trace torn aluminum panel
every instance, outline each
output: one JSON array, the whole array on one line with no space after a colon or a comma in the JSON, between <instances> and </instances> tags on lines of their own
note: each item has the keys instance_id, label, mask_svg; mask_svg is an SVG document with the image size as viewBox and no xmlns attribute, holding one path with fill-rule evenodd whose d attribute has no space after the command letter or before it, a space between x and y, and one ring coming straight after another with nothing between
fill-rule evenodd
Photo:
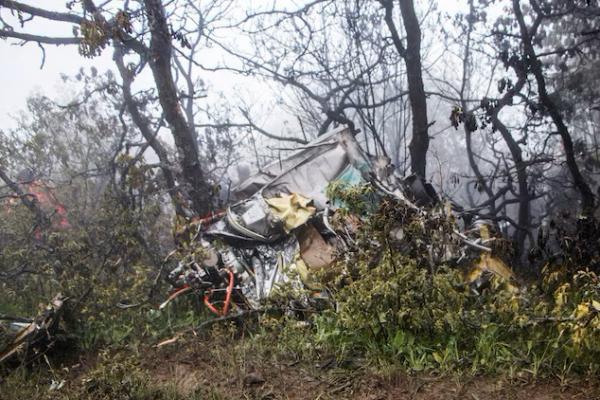
<instances>
[{"instance_id":1,"label":"torn aluminum panel","mask_svg":"<svg viewBox=\"0 0 600 400\"><path fill-rule=\"evenodd\" d=\"M213 224L206 232L207 236L267 243L275 242L306 222L317 212L325 209L328 204L326 190L331 181L340 180L352 184L358 184L370 179L371 163L368 156L364 153L349 129L343 127L334 130L301 149L285 160L274 162L233 189L233 196L240 201L227 208L225 222Z\"/></svg>"},{"instance_id":2,"label":"torn aluminum panel","mask_svg":"<svg viewBox=\"0 0 600 400\"><path fill-rule=\"evenodd\" d=\"M289 157L284 160L273 162L243 182L233 189L233 197L237 200L247 199L259 192L263 198L277 197L283 194L297 193L312 200L318 210L323 210L327 204L327 198L325 192L328 185L350 169L355 169L364 180L368 179L371 168L371 164L367 155L363 152L350 130L346 127L340 127L320 137L308 145L301 148Z\"/></svg>"},{"instance_id":3,"label":"torn aluminum panel","mask_svg":"<svg viewBox=\"0 0 600 400\"><path fill-rule=\"evenodd\" d=\"M288 282L294 287L301 288L302 284L298 278L290 276L290 270L294 268L294 262L299 251L299 245L295 235L290 236L274 243L262 244L256 244L252 246L220 246L219 253L221 261L221 268L231 269L235 274L237 284L235 291L242 294L245 300L252 307L258 307L261 301L269 297L275 287ZM208 281L212 279L206 272L204 268L199 268L194 271L186 270L174 270L178 276L185 274L186 282L197 280Z\"/></svg>"},{"instance_id":4,"label":"torn aluminum panel","mask_svg":"<svg viewBox=\"0 0 600 400\"><path fill-rule=\"evenodd\" d=\"M66 298L58 293L51 301L42 313L29 323L19 324L13 327L20 328L10 343L4 349L0 348L0 364L4 363L20 353L24 353L26 356L45 352L56 341L55 334L57 333L64 303ZM25 359L26 362L31 360Z\"/></svg>"},{"instance_id":5,"label":"torn aluminum panel","mask_svg":"<svg viewBox=\"0 0 600 400\"><path fill-rule=\"evenodd\" d=\"M238 234L253 240L261 242L271 242L276 240L283 235L283 222L270 212L268 204L260 194L256 194L248 199L237 203L232 206L227 208L226 221L229 228Z\"/></svg>"},{"instance_id":6,"label":"torn aluminum panel","mask_svg":"<svg viewBox=\"0 0 600 400\"><path fill-rule=\"evenodd\" d=\"M403 199L402 184L392 174L389 158L371 159L361 148L350 129L341 127L324 135L293 153L290 157L272 163L234 188L232 194L235 203L228 207L224 218L211 224L202 232L203 246L212 247L219 253L218 265L204 266L184 265L173 271L172 281L182 282L200 292L204 292L204 283L214 282L214 291L223 290L223 281L219 276L219 271L233 271L236 276L236 293L240 293L252 307L256 307L263 299L267 298L278 284L286 283L298 288L305 287L318 291L318 287L310 282L310 273L331 265L335 259L336 250L327 237L335 238L336 243L348 247L345 242L329 223L329 213L340 206L335 201L330 203L326 193L328 185L336 180L351 186L371 181L381 190ZM312 217L322 214L322 222Z\"/></svg>"}]
</instances>

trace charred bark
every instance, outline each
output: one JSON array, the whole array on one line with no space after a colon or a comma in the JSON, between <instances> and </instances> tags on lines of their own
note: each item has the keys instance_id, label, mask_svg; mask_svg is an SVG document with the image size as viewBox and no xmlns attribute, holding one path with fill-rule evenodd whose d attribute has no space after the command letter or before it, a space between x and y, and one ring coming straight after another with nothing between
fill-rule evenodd
<instances>
[{"instance_id":1,"label":"charred bark","mask_svg":"<svg viewBox=\"0 0 600 400\"><path fill-rule=\"evenodd\" d=\"M428 132L429 126L427 114L427 100L422 77L421 46L421 31L419 21L415 12L413 0L400 0L399 5L406 33L406 48L403 43L398 32L393 16L393 0L379 0L385 9L385 21L392 36L392 40L396 49L405 62L407 73L407 77L412 116L412 137L409 147L411 158L411 172L424 178L426 174L426 158L429 145L429 137Z\"/></svg>"},{"instance_id":2,"label":"charred bark","mask_svg":"<svg viewBox=\"0 0 600 400\"><path fill-rule=\"evenodd\" d=\"M167 152L163 145L160 143L151 129L148 121L140 111L131 92L131 86L133 79L133 73L126 68L123 59L123 50L120 45L115 45L115 49L113 58L117 66L123 82L122 87L124 103L134 123L138 128L144 138L156 154L161 164L161 170L165 179L168 192L176 211L178 215L185 215L181 203L182 200L177 189L175 176L169 167L170 163Z\"/></svg>"},{"instance_id":3,"label":"charred bark","mask_svg":"<svg viewBox=\"0 0 600 400\"><path fill-rule=\"evenodd\" d=\"M504 123L499 120L499 114L503 108L511 104L515 95L521 91L525 85L526 81L526 76L520 68L514 68L519 78L513 87L507 91L494 108L488 111L493 128L499 131L508 148L514 163L516 171L518 191L516 195L518 202L518 213L515 236L515 241L517 246L516 253L518 259L523 253L525 246L525 241L529 233L530 223L531 219L530 206L531 197L529 193L528 177L527 172L528 163L523 158L522 151L518 143Z\"/></svg>"},{"instance_id":4,"label":"charred bark","mask_svg":"<svg viewBox=\"0 0 600 400\"><path fill-rule=\"evenodd\" d=\"M181 162L182 175L187 184L187 192L193 208L195 212L201 215L205 214L210 210L212 199L210 187L200 164L197 144L192 126L193 121L186 121L178 99L178 92L173 78L171 66L172 52L172 40L164 8L160 0L143 0L150 28L151 36L149 51L149 62L157 88L159 99L165 118L169 125L178 150Z\"/></svg>"},{"instance_id":5,"label":"charred bark","mask_svg":"<svg viewBox=\"0 0 600 400\"><path fill-rule=\"evenodd\" d=\"M491 115L492 126L499 131L508 147L516 169L518 192L517 201L518 199L518 207L517 224L514 238L516 243L516 257L521 256L525 247L525 241L527 237L531 219L530 210L530 199L527 172L527 163L523 160L522 151L518 144L511 134L508 128L499 120L497 111Z\"/></svg>"}]
</instances>

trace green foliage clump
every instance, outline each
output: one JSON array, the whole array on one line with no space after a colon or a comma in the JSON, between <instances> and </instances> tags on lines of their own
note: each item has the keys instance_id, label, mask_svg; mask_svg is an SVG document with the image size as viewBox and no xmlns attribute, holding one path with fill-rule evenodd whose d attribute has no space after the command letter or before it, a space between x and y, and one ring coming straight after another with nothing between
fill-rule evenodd
<instances>
[{"instance_id":1,"label":"green foliage clump","mask_svg":"<svg viewBox=\"0 0 600 400\"><path fill-rule=\"evenodd\" d=\"M366 263L360 264L361 277L354 280L335 294L338 309L336 313L331 312L317 318L318 338L335 348L369 353L377 359L399 364L410 370L464 370L476 373L517 372L529 371L532 375L571 372L597 374L600 370L600 308L597 277L592 273L581 274L572 282L563 284L554 293L546 293L534 287L519 292L497 279L480 295L474 295L461 285L461 275L455 270L442 267L432 274L409 259L385 257L375 266L370 268Z\"/></svg>"},{"instance_id":2,"label":"green foliage clump","mask_svg":"<svg viewBox=\"0 0 600 400\"><path fill-rule=\"evenodd\" d=\"M513 376L527 374L533 376L556 374L563 376L571 373L597 375L600 371L600 282L596 273L586 270L570 275L571 268L546 268L540 283L519 288L495 276L480 293L473 293L465 279L465 272L471 265L456 266L435 255L448 251L455 251L457 244L450 239L453 226L452 216L435 210L423 213L408 208L395 200L383 198L380 202L379 211L368 216L360 215L360 225L349 253L335 267L342 278L328 284L337 308L314 317L314 334L310 339L320 348L336 353L341 358L360 353L383 365L393 365L412 371L460 371L478 374L505 373ZM352 211L361 210L360 200L350 195ZM395 242L393 237L400 228L403 232L402 240Z\"/></svg>"},{"instance_id":3,"label":"green foliage clump","mask_svg":"<svg viewBox=\"0 0 600 400\"><path fill-rule=\"evenodd\" d=\"M327 197L336 205L344 206L338 210L342 215L355 214L353 215L364 216L376 209L380 197L370 184L356 185L349 184L341 181L333 181L328 186L326 190Z\"/></svg>"},{"instance_id":4,"label":"green foliage clump","mask_svg":"<svg viewBox=\"0 0 600 400\"><path fill-rule=\"evenodd\" d=\"M40 308L58 293L68 298L64 314L65 330L72 336L76 336L81 348L88 350L107 345L137 345L140 341L171 333L181 323L198 321L192 309L188 307L159 313L154 310L154 298L150 297L158 270L152 251L158 246L158 225L152 203L148 203L143 210L125 206L107 192L98 209L87 215L70 214L71 227L67 229L48 229L35 236L32 232L34 221L30 211L19 205L3 212L4 218L0 219L2 250L0 254L0 314L21 317L33 317L39 313ZM160 280L154 292L162 294L164 286ZM117 306L121 303L138 307L122 309Z\"/></svg>"}]
</instances>

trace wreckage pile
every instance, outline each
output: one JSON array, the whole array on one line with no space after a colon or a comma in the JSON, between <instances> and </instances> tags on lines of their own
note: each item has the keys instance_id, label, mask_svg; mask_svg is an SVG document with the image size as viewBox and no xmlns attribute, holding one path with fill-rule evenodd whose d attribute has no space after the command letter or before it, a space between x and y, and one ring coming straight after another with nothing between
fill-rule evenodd
<instances>
[{"instance_id":1,"label":"wreckage pile","mask_svg":"<svg viewBox=\"0 0 600 400\"><path fill-rule=\"evenodd\" d=\"M180 235L189 234L182 247L168 258L176 263L167 276L173 290L158 309L176 309L184 295L203 304L215 317L208 321L229 320L272 310L274 304L287 315L300 316L308 322L297 335L307 346L336 354L338 359L367 353L414 370L433 369L487 372L540 369L546 372L600 374L600 278L586 268L586 257L553 257L546 265L538 284L522 285L507 265L512 257L510 243L500 236L491 222L474 219L472 214L439 199L432 187L417 177L398 177L385 159L373 158L364 153L349 130L341 127L300 149L289 158L271 164L233 189L231 205L225 210L191 222ZM34 321L27 321L2 354L7 359L19 353L28 353L27 343L43 344L40 338L53 339L57 325L42 315ZM139 314L155 317L161 313L152 307ZM280 329L297 329L282 321Z\"/></svg>"},{"instance_id":2,"label":"wreckage pile","mask_svg":"<svg viewBox=\"0 0 600 400\"><path fill-rule=\"evenodd\" d=\"M321 137L283 161L276 161L232 190L235 202L223 212L196 222L196 231L191 240L201 244L202 252L184 257L168 276L176 289L163 306L182 293L197 292L202 296L207 307L217 315L227 314L233 305L240 309L256 308L275 288L285 283L312 291L312 297L320 298L329 297L326 289L315 284L314 273L325 273L341 260L348 260L365 245L358 238L361 225L379 209L380 219L369 219L374 231L383 232L383 237L366 239L381 250L386 245L403 255L409 256L432 269L443 263L476 266L471 280L476 281L484 270L510 280L513 274L499 258L490 256L493 247L498 249L501 239L490 236L490 227L485 224L477 225L467 233L460 233L456 213L448 206L441 205L437 195L430 185L414 176L403 178L397 176L385 158L373 158L364 153L349 129L341 127ZM217 309L213 303L222 303Z\"/></svg>"},{"instance_id":3,"label":"wreckage pile","mask_svg":"<svg viewBox=\"0 0 600 400\"><path fill-rule=\"evenodd\" d=\"M572 268L563 256L546 265L540 285L519 285L507 262L513 258L511 246L489 221L473 220L473 214L440 200L429 184L415 177L397 177L384 159L373 159L363 152L347 129L335 130L286 159L272 164L234 189L235 203L220 216L197 222L194 239L203 247L199 257L188 257L171 272L170 279L177 289L169 300L186 291L200 293L207 307L219 316L259 308L269 301L293 308L316 308L322 310L311 319L316 336L303 332L313 346L323 346L343 358L355 352L374 352L415 371L425 368L464 369L493 372L497 370L527 370L536 365L539 370L597 374L600 370L600 279L582 265Z\"/></svg>"},{"instance_id":4,"label":"wreckage pile","mask_svg":"<svg viewBox=\"0 0 600 400\"><path fill-rule=\"evenodd\" d=\"M12 361L17 355L21 355L21 359L28 363L35 360L44 355L47 350L53 346L56 341L59 334L59 326L61 319L61 315L65 299L61 295L57 295L37 317L31 320L23 318L0 318L0 366L4 363Z\"/></svg>"},{"instance_id":5,"label":"wreckage pile","mask_svg":"<svg viewBox=\"0 0 600 400\"><path fill-rule=\"evenodd\" d=\"M196 221L192 241L201 245L201 251L185 256L168 276L175 289L162 308L179 295L192 292L199 294L208 308L217 315L224 315L234 308L241 310L256 308L277 288L283 285L306 289L311 293L304 301L305 306L315 299L323 299L329 296L328 290L315 283L314 275L328 271L337 262L348 259L363 248L375 248L381 257L385 245L434 269L442 263L463 264L478 258L481 252L491 253L491 244L500 240L490 236L488 226L484 224L471 231L476 237L460 233L455 213L450 206L442 207L432 186L415 177L402 178L394 174L393 169L385 158L373 158L364 153L348 128L339 128L300 149L284 161L276 161L242 183L233 190L234 203L221 213ZM371 219L375 231L382 232L384 236L367 238L367 243L357 242L360 229L366 217L381 209L386 217L379 221ZM477 271L488 270L510 280L512 273L500 259L484 256L477 265ZM475 271L473 281L480 276Z\"/></svg>"}]
</instances>

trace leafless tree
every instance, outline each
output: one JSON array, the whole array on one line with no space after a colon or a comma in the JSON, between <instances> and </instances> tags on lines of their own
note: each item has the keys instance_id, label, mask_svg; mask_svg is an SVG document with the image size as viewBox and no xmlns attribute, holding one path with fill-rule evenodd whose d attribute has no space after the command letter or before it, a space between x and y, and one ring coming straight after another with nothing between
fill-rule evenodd
<instances>
[{"instance_id":1,"label":"leafless tree","mask_svg":"<svg viewBox=\"0 0 600 400\"><path fill-rule=\"evenodd\" d=\"M69 3L69 10L58 12L32 6L12 0L1 0L0 7L11 10L19 15L23 26L22 30L16 30L11 26L5 25L0 31L0 36L26 42L34 42L41 46L46 45L78 45L81 53L86 56L95 56L112 42L116 50L115 60L121 65L119 69L126 80L131 80L134 71L126 69L122 61L124 54L135 53L140 58L139 69L148 64L152 73L160 106L173 138L178 152L177 164L181 170L182 181L180 186L186 197L180 200L196 213L203 214L211 208L212 191L206 172L202 169L192 120L188 121L181 108L178 91L173 75L172 67L174 47L173 41L177 34L170 26L165 6L160 0L146 0L135 5L125 1L120 9L108 9L105 2L102 6L97 6L93 0L85 0L81 3ZM52 37L30 34L23 30L28 20L22 15L74 25L74 37ZM135 122L147 140L152 140L142 118L135 117ZM150 145L164 161L165 155L154 140ZM137 105L128 95L128 111L135 114ZM163 168L166 176L170 175L168 163L164 162ZM170 186L176 185L170 176Z\"/></svg>"}]
</instances>

